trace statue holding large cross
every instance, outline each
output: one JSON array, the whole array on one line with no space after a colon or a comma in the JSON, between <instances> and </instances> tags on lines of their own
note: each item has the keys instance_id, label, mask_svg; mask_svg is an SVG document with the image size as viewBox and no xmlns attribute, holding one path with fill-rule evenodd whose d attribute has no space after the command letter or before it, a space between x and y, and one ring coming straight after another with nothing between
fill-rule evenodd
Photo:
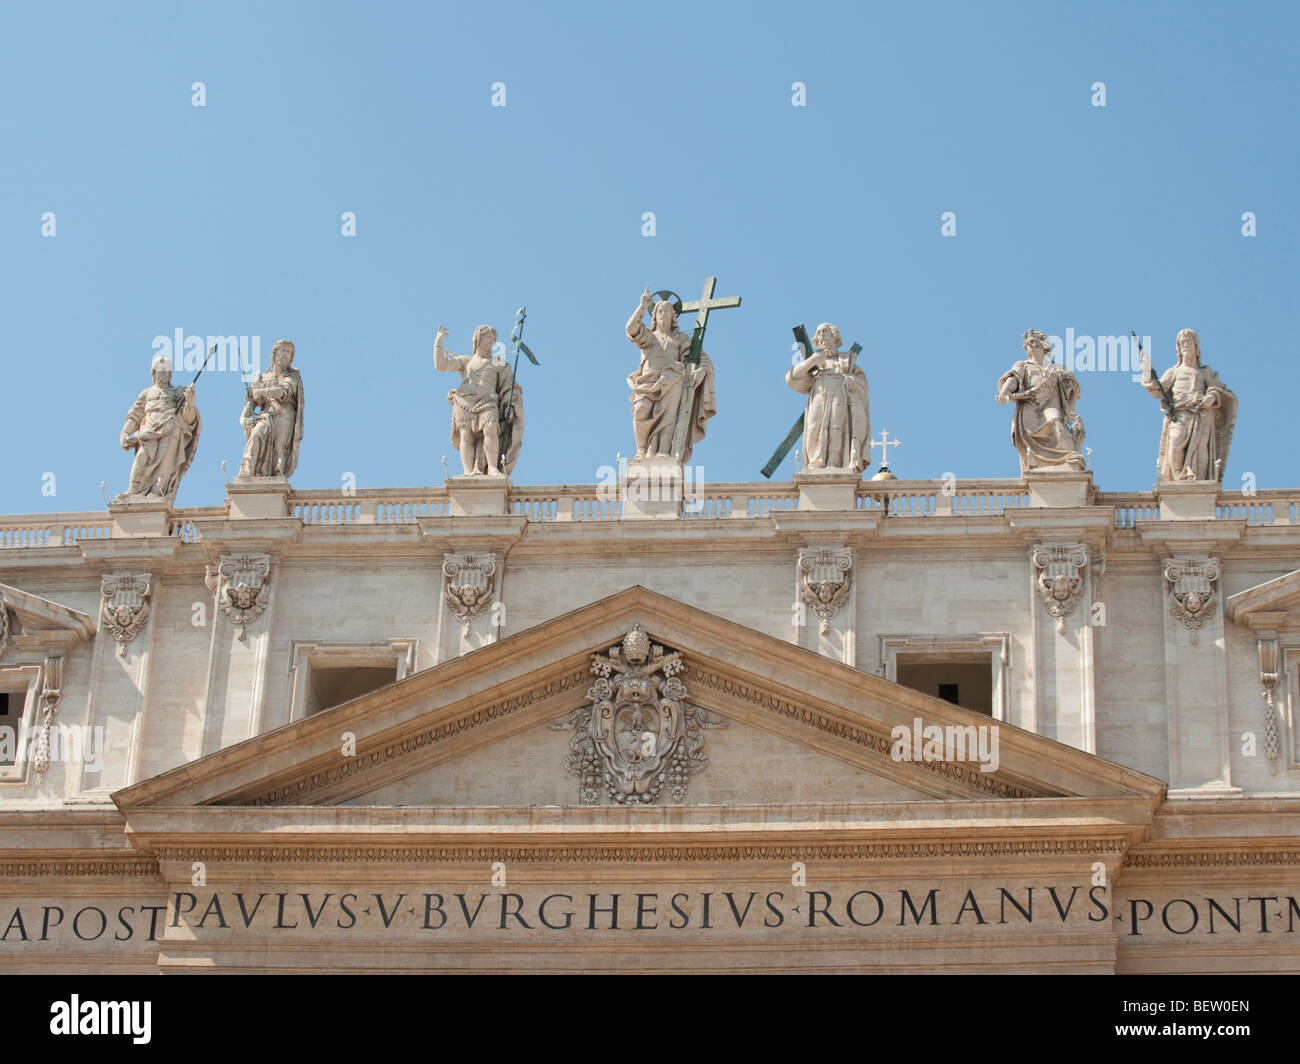
<instances>
[{"instance_id":1,"label":"statue holding large cross","mask_svg":"<svg viewBox=\"0 0 1300 1064\"><path fill-rule=\"evenodd\" d=\"M769 478L801 433L804 441L804 471L848 472L861 473L870 463L869 393L866 374L856 363L856 356L863 349L856 343L847 351L840 352L841 334L831 323L818 325L810 344L803 324L792 330L804 357L786 373L786 383L792 390L809 396L806 410L761 473Z\"/></svg>"},{"instance_id":2,"label":"statue holding large cross","mask_svg":"<svg viewBox=\"0 0 1300 1064\"><path fill-rule=\"evenodd\" d=\"M627 338L638 346L642 355L637 370L627 378L631 393L637 458L667 456L682 462L689 461L694 444L704 437L707 420L717 412L713 365L701 347L710 310L740 306L740 297L712 298L716 278L709 277L700 300L684 304L674 292L663 291L652 294L647 286L626 328ZM677 323L679 314L693 311L697 314L691 337L680 332ZM645 325L644 316L651 311L651 327Z\"/></svg>"}]
</instances>

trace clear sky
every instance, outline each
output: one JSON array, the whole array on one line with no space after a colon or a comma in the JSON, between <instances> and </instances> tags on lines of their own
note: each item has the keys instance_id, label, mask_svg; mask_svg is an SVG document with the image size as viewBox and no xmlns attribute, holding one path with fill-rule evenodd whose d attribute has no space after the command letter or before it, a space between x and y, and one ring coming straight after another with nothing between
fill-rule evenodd
<instances>
[{"instance_id":1,"label":"clear sky","mask_svg":"<svg viewBox=\"0 0 1300 1064\"><path fill-rule=\"evenodd\" d=\"M459 380L432 367L433 331L446 322L451 350L467 352L473 327L487 321L506 337L516 307L528 305L525 337L543 365L522 367L528 426L515 484L594 483L598 467L634 451L626 377L638 360L623 328L645 285L696 298L707 274L744 306L712 315L705 347L716 364L719 409L693 459L706 481L754 480L804 403L784 385L794 324L830 321L863 346L873 426L903 440L890 462L901 478L1016 476L1009 409L994 403L997 378L1021 356L1021 333L1152 336L1157 370L1170 366L1179 328L1198 329L1204 357L1241 401L1225 486L1300 487L1287 428L1298 421L1295 352L1300 4L1286 3L513 3L4 3L0 13L0 393L5 398L0 512L98 509L127 484L131 457L116 442L128 407L148 381L155 336L259 336L263 369L277 337L293 339L307 397L299 488L440 484L443 455L456 473L446 394ZM1103 491L1150 489L1162 416L1156 403L1124 370L1079 372L1092 466ZM243 452L239 373L209 371L197 387L204 434L177 504L216 505ZM342 236L343 212L355 212L355 236ZM1243 212L1254 212L1257 236L1243 236ZM955 236L941 235L946 211L955 212Z\"/></svg>"}]
</instances>

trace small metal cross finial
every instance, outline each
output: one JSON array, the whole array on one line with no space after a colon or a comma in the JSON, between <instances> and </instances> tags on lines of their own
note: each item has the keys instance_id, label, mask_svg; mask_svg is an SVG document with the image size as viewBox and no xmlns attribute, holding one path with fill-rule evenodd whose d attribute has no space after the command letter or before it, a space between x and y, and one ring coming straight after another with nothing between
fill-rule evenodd
<instances>
[{"instance_id":1,"label":"small metal cross finial","mask_svg":"<svg viewBox=\"0 0 1300 1064\"><path fill-rule=\"evenodd\" d=\"M881 434L881 439L871 441L870 445L872 449L879 447L882 449L881 467L885 467L888 463L888 452L887 448L891 446L897 446L901 444L901 440L895 439L890 439L887 430L882 429Z\"/></svg>"}]
</instances>

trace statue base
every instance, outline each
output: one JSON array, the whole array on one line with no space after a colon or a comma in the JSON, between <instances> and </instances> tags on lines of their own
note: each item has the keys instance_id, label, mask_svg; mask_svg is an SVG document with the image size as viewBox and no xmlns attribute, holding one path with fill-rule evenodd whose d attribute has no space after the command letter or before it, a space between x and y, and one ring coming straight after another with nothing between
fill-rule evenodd
<instances>
[{"instance_id":1,"label":"statue base","mask_svg":"<svg viewBox=\"0 0 1300 1064\"><path fill-rule=\"evenodd\" d=\"M505 475L486 474L453 476L446 480L449 502L449 511L452 516L500 516L508 514L508 495L511 488L510 478Z\"/></svg>"},{"instance_id":2,"label":"statue base","mask_svg":"<svg viewBox=\"0 0 1300 1064\"><path fill-rule=\"evenodd\" d=\"M287 478L281 477L240 476L226 486L232 520L278 518L289 517L288 495L292 489Z\"/></svg>"},{"instance_id":3,"label":"statue base","mask_svg":"<svg viewBox=\"0 0 1300 1064\"><path fill-rule=\"evenodd\" d=\"M1029 492L1031 507L1063 507L1078 508L1090 506L1093 487L1091 471L1080 471L1067 466L1033 469L1024 471L1023 476Z\"/></svg>"},{"instance_id":4,"label":"statue base","mask_svg":"<svg viewBox=\"0 0 1300 1064\"><path fill-rule=\"evenodd\" d=\"M680 517L683 499L685 470L681 461L666 454L627 459L625 467L620 469L619 496L623 503L622 518L627 519L659 519L674 520Z\"/></svg>"},{"instance_id":5,"label":"statue base","mask_svg":"<svg viewBox=\"0 0 1300 1064\"><path fill-rule=\"evenodd\" d=\"M1161 520L1214 520L1217 515L1217 501L1220 485L1214 481L1161 482L1154 486L1153 491L1159 503Z\"/></svg>"},{"instance_id":6,"label":"statue base","mask_svg":"<svg viewBox=\"0 0 1300 1064\"><path fill-rule=\"evenodd\" d=\"M120 496L107 506L112 522L111 538L167 537L169 530L170 517L172 513L171 500L155 496L125 497Z\"/></svg>"},{"instance_id":7,"label":"statue base","mask_svg":"<svg viewBox=\"0 0 1300 1064\"><path fill-rule=\"evenodd\" d=\"M856 499L858 486L862 483L862 472L849 469L806 469L794 474L793 481L799 492L799 509L813 511L854 511L857 506Z\"/></svg>"}]
</instances>

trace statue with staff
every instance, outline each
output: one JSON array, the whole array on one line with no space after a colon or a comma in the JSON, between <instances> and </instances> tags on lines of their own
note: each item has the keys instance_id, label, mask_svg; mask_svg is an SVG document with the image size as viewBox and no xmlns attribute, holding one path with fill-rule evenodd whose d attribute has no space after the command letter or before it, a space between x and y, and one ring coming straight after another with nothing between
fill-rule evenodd
<instances>
[{"instance_id":1,"label":"statue with staff","mask_svg":"<svg viewBox=\"0 0 1300 1064\"><path fill-rule=\"evenodd\" d=\"M462 379L459 387L448 392L447 399L452 408L451 442L460 455L465 476L507 476L517 463L522 446L524 419L522 388L515 382L519 354L525 354L536 366L537 360L521 339L527 308L518 309L511 338L516 348L515 370L492 354L498 335L490 325L482 324L473 331L470 355L458 355L444 349L444 343L449 331L440 323L436 335L433 356L436 370L458 372Z\"/></svg>"},{"instance_id":2,"label":"statue with staff","mask_svg":"<svg viewBox=\"0 0 1300 1064\"><path fill-rule=\"evenodd\" d=\"M201 430L201 421L195 400L196 383L207 364L207 359L189 386L172 387L172 361L160 354L151 363L153 385L141 392L129 410L120 437L122 449L135 451L127 492L117 495L117 502L157 498L170 502L176 495L180 481L195 457Z\"/></svg>"},{"instance_id":3,"label":"statue with staff","mask_svg":"<svg viewBox=\"0 0 1300 1064\"><path fill-rule=\"evenodd\" d=\"M1176 337L1177 364L1158 377L1153 371L1150 358L1139 345L1142 385L1154 397L1160 400L1165 415L1158 458L1158 482L1180 481L1222 481L1234 429L1238 405L1236 396L1222 384L1216 372L1201 363L1199 340L1194 329L1182 329Z\"/></svg>"}]
</instances>

